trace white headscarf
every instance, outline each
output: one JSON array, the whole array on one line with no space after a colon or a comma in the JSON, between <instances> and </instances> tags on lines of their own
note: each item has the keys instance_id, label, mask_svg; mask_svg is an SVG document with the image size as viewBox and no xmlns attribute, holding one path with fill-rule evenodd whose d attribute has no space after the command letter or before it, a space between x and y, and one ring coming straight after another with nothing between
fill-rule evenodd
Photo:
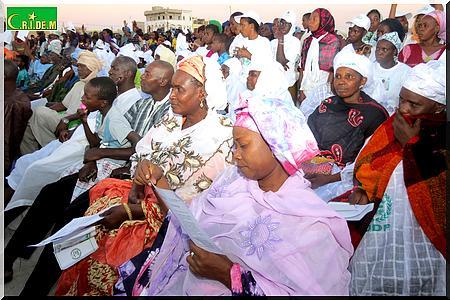
<instances>
[{"instance_id":1,"label":"white headscarf","mask_svg":"<svg viewBox=\"0 0 450 300\"><path fill-rule=\"evenodd\" d=\"M212 110L224 110L227 105L227 94L226 85L223 79L223 75L219 64L216 59L211 58L203 57L203 60L205 64L205 79L206 77L205 86L205 90L207 94L206 100L209 108Z\"/></svg>"},{"instance_id":2,"label":"white headscarf","mask_svg":"<svg viewBox=\"0 0 450 300\"><path fill-rule=\"evenodd\" d=\"M133 44L129 43L122 47L121 46L119 53L118 52L117 56L126 56L132 58L136 63L137 64L140 62L140 58L139 60L138 54L135 50L135 46Z\"/></svg>"},{"instance_id":3,"label":"white headscarf","mask_svg":"<svg viewBox=\"0 0 450 300\"><path fill-rule=\"evenodd\" d=\"M292 102L292 97L288 91L289 85L284 74L284 68L277 62L273 60L260 60L258 61L252 60L249 70L261 71L257 81L254 90L250 92L253 96L257 96L263 98L276 98L285 99Z\"/></svg>"},{"instance_id":4,"label":"white headscarf","mask_svg":"<svg viewBox=\"0 0 450 300\"><path fill-rule=\"evenodd\" d=\"M356 54L351 52L346 51L337 54L333 62L334 74L336 74L336 70L340 67L346 67L351 69L357 72L368 79L370 78L371 68L372 63L368 58L363 55Z\"/></svg>"},{"instance_id":5,"label":"white headscarf","mask_svg":"<svg viewBox=\"0 0 450 300\"><path fill-rule=\"evenodd\" d=\"M175 53L177 57L183 52L181 51L185 51L189 49L189 46L186 39L186 36L181 33L179 33L176 39L176 51Z\"/></svg>"},{"instance_id":6,"label":"white headscarf","mask_svg":"<svg viewBox=\"0 0 450 300\"><path fill-rule=\"evenodd\" d=\"M283 19L287 22L292 24L292 25L289 32L288 31L287 35L292 36L295 30L297 23L296 21L297 19L295 12L294 12L290 10L286 12L281 16L281 19Z\"/></svg>"},{"instance_id":7,"label":"white headscarf","mask_svg":"<svg viewBox=\"0 0 450 300\"><path fill-rule=\"evenodd\" d=\"M229 71L230 75L235 75L238 79L240 72L241 74L242 66L242 65L238 58L232 57L224 62L223 64L229 67Z\"/></svg>"},{"instance_id":8,"label":"white headscarf","mask_svg":"<svg viewBox=\"0 0 450 300\"><path fill-rule=\"evenodd\" d=\"M444 105L446 104L446 97L445 93L446 89L446 76L445 61L433 60L427 63L422 63L415 66L403 84L403 87L413 92L426 98Z\"/></svg>"}]
</instances>

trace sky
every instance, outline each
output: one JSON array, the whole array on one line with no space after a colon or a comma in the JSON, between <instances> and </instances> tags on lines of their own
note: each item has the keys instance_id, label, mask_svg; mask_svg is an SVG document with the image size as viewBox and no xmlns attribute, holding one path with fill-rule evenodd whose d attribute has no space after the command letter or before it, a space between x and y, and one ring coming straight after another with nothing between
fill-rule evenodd
<instances>
[{"instance_id":1,"label":"sky","mask_svg":"<svg viewBox=\"0 0 450 300\"><path fill-rule=\"evenodd\" d=\"M373 8L377 8L385 18L389 13L390 5L388 1L316 1L302 1L303 5L298 2L278 1L275 6L272 1L217 1L218 4L204 4L200 3L188 4L182 4L178 1L163 2L127 0L128 5L120 4L110 4L125 2L114 0L107 1L97 0L86 1L82 0L74 1L66 0L53 1L19 0L6 0L4 5L19 6L58 6L58 20L59 24L71 22L76 26L85 25L87 29L94 27L107 27L115 29L120 28L124 20L130 21L134 20L143 22L145 20L144 11L151 10L152 6L159 6L191 10L193 17L209 19L215 19L223 22L228 19L230 12L255 10L264 22L270 22L276 17L281 16L286 10L293 10L297 15L299 23L302 15L319 7L327 8L334 16L337 29L348 31L345 21L349 21L354 17L361 13L365 14ZM405 12L415 12L424 6L426 2L414 1L418 4L403 4L400 0L397 10Z\"/></svg>"}]
</instances>

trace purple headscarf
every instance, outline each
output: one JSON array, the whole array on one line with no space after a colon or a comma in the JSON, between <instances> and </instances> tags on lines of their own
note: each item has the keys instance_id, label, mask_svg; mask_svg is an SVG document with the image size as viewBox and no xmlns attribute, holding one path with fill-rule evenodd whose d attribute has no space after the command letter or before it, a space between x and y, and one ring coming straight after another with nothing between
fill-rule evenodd
<instances>
[{"instance_id":1,"label":"purple headscarf","mask_svg":"<svg viewBox=\"0 0 450 300\"><path fill-rule=\"evenodd\" d=\"M317 143L312 133L307 124L306 119L300 111L294 106L284 100L267 98L268 99L249 98L251 99L242 101L238 109L236 109L236 121L234 126L244 127L260 134L267 143L275 156L289 175L295 174L300 168L302 162L311 158L319 154Z\"/></svg>"},{"instance_id":2,"label":"purple headscarf","mask_svg":"<svg viewBox=\"0 0 450 300\"><path fill-rule=\"evenodd\" d=\"M435 10L425 15L434 18L439 26L440 30L439 29L438 37L445 42L446 42L446 17L445 13L439 10Z\"/></svg>"}]
</instances>

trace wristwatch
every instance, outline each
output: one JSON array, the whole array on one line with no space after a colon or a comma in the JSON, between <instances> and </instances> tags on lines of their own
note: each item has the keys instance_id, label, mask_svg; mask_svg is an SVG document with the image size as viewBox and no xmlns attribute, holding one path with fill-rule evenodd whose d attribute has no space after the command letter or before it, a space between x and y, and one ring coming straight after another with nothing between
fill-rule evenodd
<instances>
[{"instance_id":1,"label":"wristwatch","mask_svg":"<svg viewBox=\"0 0 450 300\"><path fill-rule=\"evenodd\" d=\"M63 123L67 125L70 121L68 118L65 117L61 119Z\"/></svg>"}]
</instances>

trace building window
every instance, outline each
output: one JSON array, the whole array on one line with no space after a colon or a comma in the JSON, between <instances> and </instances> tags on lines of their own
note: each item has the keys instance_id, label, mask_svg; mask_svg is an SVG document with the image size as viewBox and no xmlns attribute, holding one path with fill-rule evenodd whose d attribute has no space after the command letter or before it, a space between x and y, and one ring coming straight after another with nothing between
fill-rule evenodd
<instances>
[{"instance_id":1,"label":"building window","mask_svg":"<svg viewBox=\"0 0 450 300\"><path fill-rule=\"evenodd\" d=\"M185 16L183 16L183 20L185 20Z\"/></svg>"},{"instance_id":2,"label":"building window","mask_svg":"<svg viewBox=\"0 0 450 300\"><path fill-rule=\"evenodd\" d=\"M178 20L181 20L181 16L178 16ZM184 20L184 17L183 18Z\"/></svg>"},{"instance_id":3,"label":"building window","mask_svg":"<svg viewBox=\"0 0 450 300\"><path fill-rule=\"evenodd\" d=\"M158 20L160 20L160 16L158 16Z\"/></svg>"},{"instance_id":4,"label":"building window","mask_svg":"<svg viewBox=\"0 0 450 300\"><path fill-rule=\"evenodd\" d=\"M172 18L171 14L169 17L170 21Z\"/></svg>"},{"instance_id":5,"label":"building window","mask_svg":"<svg viewBox=\"0 0 450 300\"><path fill-rule=\"evenodd\" d=\"M162 16L163 21L165 18L165 16Z\"/></svg>"}]
</instances>

